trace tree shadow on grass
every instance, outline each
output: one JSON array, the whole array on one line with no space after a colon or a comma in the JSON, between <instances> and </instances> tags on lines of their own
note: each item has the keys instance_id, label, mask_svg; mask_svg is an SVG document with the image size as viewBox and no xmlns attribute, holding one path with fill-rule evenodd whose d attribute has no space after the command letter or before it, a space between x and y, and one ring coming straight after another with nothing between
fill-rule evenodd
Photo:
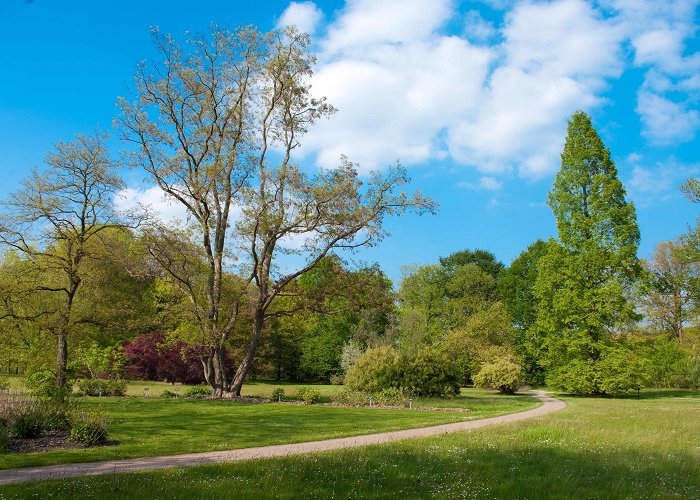
<instances>
[{"instance_id":1,"label":"tree shadow on grass","mask_svg":"<svg viewBox=\"0 0 700 500\"><path fill-rule=\"evenodd\" d=\"M422 440L409 443L233 464L220 464L134 474L123 474L37 483L0 488L0 494L26 496L51 494L56 498L111 497L225 498L235 493L236 498L436 498L665 498L670 497L695 498L700 496L700 456L641 453L631 450L610 452L565 450L544 446L518 446L503 450L481 445L479 449L460 448L458 443L445 438L437 441Z\"/></svg>"}]
</instances>

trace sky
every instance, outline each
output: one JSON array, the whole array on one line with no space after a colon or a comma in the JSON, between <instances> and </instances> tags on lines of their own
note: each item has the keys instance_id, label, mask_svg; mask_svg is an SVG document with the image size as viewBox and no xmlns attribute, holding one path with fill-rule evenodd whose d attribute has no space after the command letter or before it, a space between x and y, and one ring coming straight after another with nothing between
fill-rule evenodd
<instances>
[{"instance_id":1,"label":"sky","mask_svg":"<svg viewBox=\"0 0 700 500\"><path fill-rule=\"evenodd\" d=\"M378 263L394 281L400 279L402 266L436 262L437 258L465 248L490 250L507 265L535 239L556 236L555 222L545 199L558 169L569 116L578 110L587 112L611 153L630 200L635 203L642 237L639 255L648 258L658 242L674 239L694 224L700 207L683 198L677 187L689 176L700 175L700 45L697 32L700 0L555 0L551 1L365 0L302 2L275 1L81 0L1 0L0 9L0 199L15 191L31 168L40 166L53 144L99 128L113 133L117 96L126 96L137 63L154 55L149 29L155 26L181 39L185 32L207 32L212 23L225 27L253 24L265 31L291 24L312 35L317 61L312 82L314 95L324 96L339 110L331 119L321 121L305 136L296 160L310 169L337 166L343 153L365 173L401 162L408 170L414 187L441 204L439 214L390 219L386 226L392 234L377 247L361 250L353 259ZM150 203L167 217L179 214L144 177L142 172L124 170L128 200ZM111 143L116 158L122 145L115 139Z\"/></svg>"}]
</instances>

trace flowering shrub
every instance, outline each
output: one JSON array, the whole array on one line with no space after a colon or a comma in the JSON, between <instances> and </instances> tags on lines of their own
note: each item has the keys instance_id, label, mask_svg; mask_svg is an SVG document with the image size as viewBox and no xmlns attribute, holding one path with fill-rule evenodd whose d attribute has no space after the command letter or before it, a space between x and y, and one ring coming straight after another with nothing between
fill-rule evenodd
<instances>
[{"instance_id":1,"label":"flowering shrub","mask_svg":"<svg viewBox=\"0 0 700 500\"><path fill-rule=\"evenodd\" d=\"M87 446L93 446L104 443L107 438L107 434L108 418L106 413L102 412L77 412L72 416L71 425L70 438Z\"/></svg>"}]
</instances>

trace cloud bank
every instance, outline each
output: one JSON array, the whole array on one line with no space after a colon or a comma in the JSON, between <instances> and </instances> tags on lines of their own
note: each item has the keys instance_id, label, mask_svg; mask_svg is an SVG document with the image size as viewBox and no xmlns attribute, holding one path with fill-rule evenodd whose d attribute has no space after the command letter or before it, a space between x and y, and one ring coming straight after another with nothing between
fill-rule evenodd
<instances>
[{"instance_id":1,"label":"cloud bank","mask_svg":"<svg viewBox=\"0 0 700 500\"><path fill-rule=\"evenodd\" d=\"M643 136L653 145L666 146L694 140L700 127L697 103L700 93L700 55L687 49L695 33L694 16L698 1L659 2L652 0L603 0L595 4L581 0L490 2L492 8L504 10L489 20L479 11L458 12L457 3L449 0L350 0L322 27L323 13L313 2L292 2L279 18L278 25L297 23L301 30L322 33L316 37L318 64L313 81L314 93L325 96L339 111L332 119L318 123L304 139L302 154L315 158L319 166L334 167L343 152L365 170L381 168L400 159L406 166L442 159L479 170L487 178L510 171L531 179L546 176L557 170L568 117L579 108L591 112L606 103L606 94L613 82L629 69L641 70L645 78L636 95L636 109ZM485 182L483 189L497 189L501 183Z\"/></svg>"}]
</instances>

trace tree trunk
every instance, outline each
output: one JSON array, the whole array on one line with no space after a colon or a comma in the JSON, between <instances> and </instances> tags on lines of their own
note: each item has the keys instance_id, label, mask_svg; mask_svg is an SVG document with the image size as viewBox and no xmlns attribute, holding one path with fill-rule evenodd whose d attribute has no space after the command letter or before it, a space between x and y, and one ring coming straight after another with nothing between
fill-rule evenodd
<instances>
[{"instance_id":1,"label":"tree trunk","mask_svg":"<svg viewBox=\"0 0 700 500\"><path fill-rule=\"evenodd\" d=\"M255 314L252 329L252 337L243 359L234 376L231 386L231 392L234 397L239 397L242 386L248 372L251 368L256 351L259 344L262 331L264 324L264 312L259 310Z\"/></svg>"},{"instance_id":2,"label":"tree trunk","mask_svg":"<svg viewBox=\"0 0 700 500\"><path fill-rule=\"evenodd\" d=\"M65 390L67 379L66 375L68 351L67 334L66 329L62 327L57 336L57 346L56 369L56 382L55 382L57 391L56 394L57 399L61 402L64 400Z\"/></svg>"}]
</instances>

